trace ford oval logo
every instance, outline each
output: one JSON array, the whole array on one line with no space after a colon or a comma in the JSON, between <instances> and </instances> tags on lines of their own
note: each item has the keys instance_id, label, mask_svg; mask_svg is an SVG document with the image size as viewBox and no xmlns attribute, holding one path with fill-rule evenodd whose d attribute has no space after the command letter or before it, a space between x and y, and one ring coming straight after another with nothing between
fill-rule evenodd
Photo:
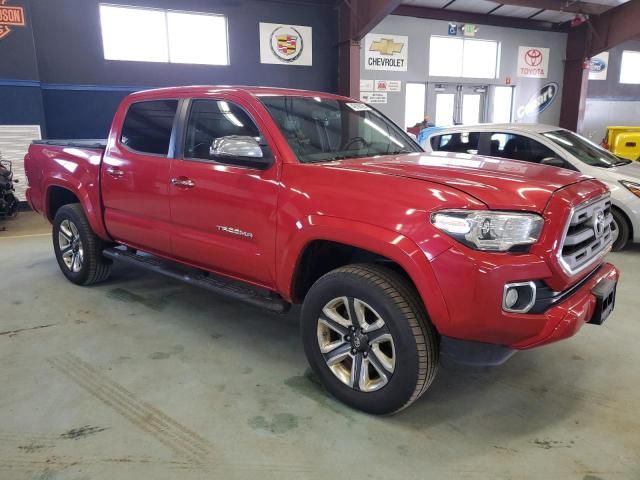
<instances>
[{"instance_id":1,"label":"ford oval logo","mask_svg":"<svg viewBox=\"0 0 640 480\"><path fill-rule=\"evenodd\" d=\"M589 70L592 72L599 73L597 72L602 72L606 69L607 65L607 63L603 60L599 58L592 58L590 61L589 66Z\"/></svg>"},{"instance_id":2,"label":"ford oval logo","mask_svg":"<svg viewBox=\"0 0 640 480\"><path fill-rule=\"evenodd\" d=\"M555 82L550 82L542 87L539 93L531 97L529 101L524 105L519 107L517 111L517 115L519 119L530 116L539 114L546 110L553 102L559 90L559 85Z\"/></svg>"}]
</instances>

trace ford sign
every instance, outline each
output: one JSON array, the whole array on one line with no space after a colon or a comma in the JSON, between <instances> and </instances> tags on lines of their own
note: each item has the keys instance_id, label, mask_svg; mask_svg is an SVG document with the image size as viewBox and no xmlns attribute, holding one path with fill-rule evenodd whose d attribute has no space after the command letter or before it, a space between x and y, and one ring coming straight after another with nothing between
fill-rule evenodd
<instances>
[{"instance_id":1,"label":"ford sign","mask_svg":"<svg viewBox=\"0 0 640 480\"><path fill-rule=\"evenodd\" d=\"M521 106L517 109L517 115L518 119L534 115L540 114L550 106L554 100L559 90L558 84L554 82L551 82L542 87L539 93L533 96L525 105Z\"/></svg>"},{"instance_id":2,"label":"ford sign","mask_svg":"<svg viewBox=\"0 0 640 480\"><path fill-rule=\"evenodd\" d=\"M597 73L602 72L607 68L607 63L603 60L599 58L593 58L590 60L589 67L589 71Z\"/></svg>"}]
</instances>

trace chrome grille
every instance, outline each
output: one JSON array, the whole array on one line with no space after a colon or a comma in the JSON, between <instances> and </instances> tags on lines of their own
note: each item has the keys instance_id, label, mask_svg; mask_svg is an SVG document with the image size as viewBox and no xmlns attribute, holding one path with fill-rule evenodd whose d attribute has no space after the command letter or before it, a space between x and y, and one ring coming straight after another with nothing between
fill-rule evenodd
<instances>
[{"instance_id":1,"label":"chrome grille","mask_svg":"<svg viewBox=\"0 0 640 480\"><path fill-rule=\"evenodd\" d=\"M566 227L561 249L558 254L559 262L566 273L573 275L587 268L609 251L613 240L611 225L613 218L611 210L610 194L587 202L573 209L568 223Z\"/></svg>"}]
</instances>

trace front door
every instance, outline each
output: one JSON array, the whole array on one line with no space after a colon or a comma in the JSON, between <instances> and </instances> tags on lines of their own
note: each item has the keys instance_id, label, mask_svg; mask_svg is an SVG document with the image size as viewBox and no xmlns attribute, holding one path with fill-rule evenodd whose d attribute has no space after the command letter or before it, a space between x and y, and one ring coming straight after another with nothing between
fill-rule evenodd
<instances>
[{"instance_id":1,"label":"front door","mask_svg":"<svg viewBox=\"0 0 640 480\"><path fill-rule=\"evenodd\" d=\"M465 124L474 124L486 121L486 102L487 86L470 85L462 84L429 84L428 103L433 106L427 109L429 114L433 119L436 126L447 126Z\"/></svg>"},{"instance_id":2,"label":"front door","mask_svg":"<svg viewBox=\"0 0 640 480\"><path fill-rule=\"evenodd\" d=\"M134 103L129 106L124 117L123 126L118 138L112 139L101 166L101 189L104 208L105 223L109 233L114 239L131 246L155 253L170 255L170 216L168 191L170 170L169 152L178 100L154 100Z\"/></svg>"},{"instance_id":3,"label":"front door","mask_svg":"<svg viewBox=\"0 0 640 480\"><path fill-rule=\"evenodd\" d=\"M227 136L247 136L265 139L255 120L257 116L248 105L242 105L221 94L219 98L195 99L190 102L184 129L182 154L171 162L171 184L170 189L171 215L173 226L172 242L173 256L190 264L267 287L273 287L275 280L274 267L278 169L276 163L264 171L248 165L219 163L210 157L210 148L216 139Z\"/></svg>"}]
</instances>

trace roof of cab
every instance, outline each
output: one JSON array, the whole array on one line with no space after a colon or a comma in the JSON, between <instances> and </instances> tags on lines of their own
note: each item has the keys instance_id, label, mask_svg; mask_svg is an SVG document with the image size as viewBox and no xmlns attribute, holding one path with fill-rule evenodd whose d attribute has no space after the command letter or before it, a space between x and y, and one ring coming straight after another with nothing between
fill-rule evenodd
<instances>
[{"instance_id":1,"label":"roof of cab","mask_svg":"<svg viewBox=\"0 0 640 480\"><path fill-rule=\"evenodd\" d=\"M346 97L330 93L306 90L271 87L245 86L215 85L195 85L191 86L186 86L170 87L144 90L132 93L131 96L138 97L154 97L165 96L169 97L176 96L202 95L218 93L237 93L256 97L263 96L294 96L317 97L331 99L354 100Z\"/></svg>"}]
</instances>

